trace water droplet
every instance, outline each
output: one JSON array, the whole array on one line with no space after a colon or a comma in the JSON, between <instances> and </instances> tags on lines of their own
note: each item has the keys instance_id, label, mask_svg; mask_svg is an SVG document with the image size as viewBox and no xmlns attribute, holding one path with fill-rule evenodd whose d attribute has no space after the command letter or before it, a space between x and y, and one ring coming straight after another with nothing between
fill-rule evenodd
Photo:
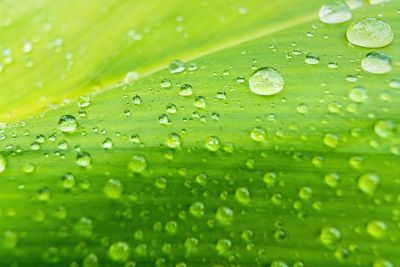
<instances>
[{"instance_id":1,"label":"water droplet","mask_svg":"<svg viewBox=\"0 0 400 267\"><path fill-rule=\"evenodd\" d=\"M390 81L389 84L390 87L396 89L400 89L400 79L394 79Z\"/></svg>"},{"instance_id":2,"label":"water droplet","mask_svg":"<svg viewBox=\"0 0 400 267\"><path fill-rule=\"evenodd\" d=\"M0 154L0 173L4 172L7 166L7 161L5 157L4 156Z\"/></svg>"},{"instance_id":3,"label":"water droplet","mask_svg":"<svg viewBox=\"0 0 400 267\"><path fill-rule=\"evenodd\" d=\"M124 242L118 241L120 242L114 242L110 247L108 251L108 253L110 257L113 261L120 262L126 262L129 256L130 252L130 248L128 244Z\"/></svg>"},{"instance_id":4,"label":"water droplet","mask_svg":"<svg viewBox=\"0 0 400 267\"><path fill-rule=\"evenodd\" d=\"M65 189L72 189L75 185L75 180L74 176L71 173L67 173L62 176L62 187Z\"/></svg>"},{"instance_id":5,"label":"water droplet","mask_svg":"<svg viewBox=\"0 0 400 267\"><path fill-rule=\"evenodd\" d=\"M176 233L178 229L178 223L175 221L168 221L165 226L165 229L167 233L172 234L176 234Z\"/></svg>"},{"instance_id":6,"label":"water droplet","mask_svg":"<svg viewBox=\"0 0 400 267\"><path fill-rule=\"evenodd\" d=\"M329 173L325 175L324 178L325 183L332 188L336 188L338 185L340 178L340 176L336 173Z\"/></svg>"},{"instance_id":7,"label":"water droplet","mask_svg":"<svg viewBox=\"0 0 400 267\"><path fill-rule=\"evenodd\" d=\"M248 189L244 187L239 187L235 192L235 197L238 202L245 205L249 203L250 201L250 193Z\"/></svg>"},{"instance_id":8,"label":"water droplet","mask_svg":"<svg viewBox=\"0 0 400 267\"><path fill-rule=\"evenodd\" d=\"M299 197L303 200L309 200L311 198L312 194L312 189L309 187L302 187L299 191L298 196L299 194Z\"/></svg>"},{"instance_id":9,"label":"water droplet","mask_svg":"<svg viewBox=\"0 0 400 267\"><path fill-rule=\"evenodd\" d=\"M327 133L327 135L326 133L323 139L324 144L329 147L334 148L336 148L338 144L339 140L339 137L338 139L337 135L331 133Z\"/></svg>"},{"instance_id":10,"label":"water droplet","mask_svg":"<svg viewBox=\"0 0 400 267\"><path fill-rule=\"evenodd\" d=\"M78 153L76 161L77 165L81 167L89 167L91 164L92 159L90 154L87 152L82 152Z\"/></svg>"},{"instance_id":11,"label":"water droplet","mask_svg":"<svg viewBox=\"0 0 400 267\"><path fill-rule=\"evenodd\" d=\"M302 103L298 105L296 109L299 113L304 114L306 114L308 111L308 106L304 103Z\"/></svg>"},{"instance_id":12,"label":"water droplet","mask_svg":"<svg viewBox=\"0 0 400 267\"><path fill-rule=\"evenodd\" d=\"M128 166L130 170L136 173L142 173L148 166L147 160L146 159L143 155L137 154L133 156Z\"/></svg>"},{"instance_id":13,"label":"water droplet","mask_svg":"<svg viewBox=\"0 0 400 267\"><path fill-rule=\"evenodd\" d=\"M289 267L287 263L285 261L281 260L273 260L271 263L270 267Z\"/></svg>"},{"instance_id":14,"label":"water droplet","mask_svg":"<svg viewBox=\"0 0 400 267\"><path fill-rule=\"evenodd\" d=\"M341 1L333 1L332 3L326 4L322 6L319 12L319 17L322 22L329 24L333 24L342 23L347 21L351 19L352 15L349 6Z\"/></svg>"},{"instance_id":15,"label":"water droplet","mask_svg":"<svg viewBox=\"0 0 400 267\"><path fill-rule=\"evenodd\" d=\"M174 60L172 62L171 60L169 67L170 69L170 73L174 74L176 73L180 73L184 71L185 69L185 63L183 61L179 60Z\"/></svg>"},{"instance_id":16,"label":"water droplet","mask_svg":"<svg viewBox=\"0 0 400 267\"><path fill-rule=\"evenodd\" d=\"M369 195L373 195L380 182L380 179L378 175L377 174L369 173L368 173L361 175L358 181L358 187L365 193Z\"/></svg>"},{"instance_id":17,"label":"water droplet","mask_svg":"<svg viewBox=\"0 0 400 267\"><path fill-rule=\"evenodd\" d=\"M216 220L225 225L228 225L232 223L234 214L233 210L231 208L224 206L218 208L216 213L215 216Z\"/></svg>"},{"instance_id":18,"label":"water droplet","mask_svg":"<svg viewBox=\"0 0 400 267\"><path fill-rule=\"evenodd\" d=\"M113 145L113 143L111 139L110 138L106 138L102 143L102 147L107 150L112 149Z\"/></svg>"},{"instance_id":19,"label":"water droplet","mask_svg":"<svg viewBox=\"0 0 400 267\"><path fill-rule=\"evenodd\" d=\"M118 199L122 195L123 189L122 183L119 180L115 179L109 179L106 183L104 187L103 186L103 191L106 196L111 199Z\"/></svg>"},{"instance_id":20,"label":"water droplet","mask_svg":"<svg viewBox=\"0 0 400 267\"><path fill-rule=\"evenodd\" d=\"M210 151L214 151L212 152L219 150L221 145L219 138L216 136L210 136L206 139L205 143L205 147Z\"/></svg>"},{"instance_id":21,"label":"water droplet","mask_svg":"<svg viewBox=\"0 0 400 267\"><path fill-rule=\"evenodd\" d=\"M305 62L310 65L314 65L319 64L319 55L315 53L309 53L306 55Z\"/></svg>"},{"instance_id":22,"label":"water droplet","mask_svg":"<svg viewBox=\"0 0 400 267\"><path fill-rule=\"evenodd\" d=\"M256 127L251 130L250 135L251 139L255 141L256 142L264 142L266 139L267 134L264 128L260 127Z\"/></svg>"},{"instance_id":23,"label":"water droplet","mask_svg":"<svg viewBox=\"0 0 400 267\"><path fill-rule=\"evenodd\" d=\"M346 4L352 9L356 9L362 7L364 4L364 0L346 0Z\"/></svg>"},{"instance_id":24,"label":"water droplet","mask_svg":"<svg viewBox=\"0 0 400 267\"><path fill-rule=\"evenodd\" d=\"M166 145L171 148L177 148L181 146L181 139L179 134L175 133L170 133L167 137L165 143L166 141Z\"/></svg>"},{"instance_id":25,"label":"water droplet","mask_svg":"<svg viewBox=\"0 0 400 267\"><path fill-rule=\"evenodd\" d=\"M357 103L361 103L367 101L368 99L367 91L363 87L359 86L352 88L350 92L349 93L349 98L353 101Z\"/></svg>"},{"instance_id":26,"label":"water droplet","mask_svg":"<svg viewBox=\"0 0 400 267\"><path fill-rule=\"evenodd\" d=\"M220 239L217 241L216 248L216 249L219 255L225 256L230 250L232 246L232 242L228 239Z\"/></svg>"},{"instance_id":27,"label":"water droplet","mask_svg":"<svg viewBox=\"0 0 400 267\"><path fill-rule=\"evenodd\" d=\"M320 238L321 242L325 245L330 246L338 242L341 237L341 233L339 229L333 226L326 226L322 228L320 234Z\"/></svg>"},{"instance_id":28,"label":"water droplet","mask_svg":"<svg viewBox=\"0 0 400 267\"><path fill-rule=\"evenodd\" d=\"M249 84L250 90L254 93L258 95L273 95L277 94L283 90L284 84L284 80L282 76L278 71L273 68L269 67L264 67L257 70L250 76L249 80Z\"/></svg>"},{"instance_id":29,"label":"water droplet","mask_svg":"<svg viewBox=\"0 0 400 267\"><path fill-rule=\"evenodd\" d=\"M382 239L385 235L385 234L387 227L385 223L381 221L377 220L376 220L369 222L367 225L367 231L369 235L377 239Z\"/></svg>"},{"instance_id":30,"label":"water droplet","mask_svg":"<svg viewBox=\"0 0 400 267\"><path fill-rule=\"evenodd\" d=\"M190 206L189 211L194 217L199 218L203 216L204 214L204 209L205 207L203 203L201 202L195 202Z\"/></svg>"},{"instance_id":31,"label":"water droplet","mask_svg":"<svg viewBox=\"0 0 400 267\"><path fill-rule=\"evenodd\" d=\"M71 115L63 115L59 120L58 125L61 131L66 133L70 133L76 131L78 124L78 123L75 117Z\"/></svg>"},{"instance_id":32,"label":"water droplet","mask_svg":"<svg viewBox=\"0 0 400 267\"><path fill-rule=\"evenodd\" d=\"M202 109L206 107L206 101L205 97L201 96L197 96L195 99L194 105L196 108L200 108Z\"/></svg>"},{"instance_id":33,"label":"water droplet","mask_svg":"<svg viewBox=\"0 0 400 267\"><path fill-rule=\"evenodd\" d=\"M384 259L378 259L374 261L373 266L374 267L394 267L394 266L391 262Z\"/></svg>"},{"instance_id":34,"label":"water droplet","mask_svg":"<svg viewBox=\"0 0 400 267\"><path fill-rule=\"evenodd\" d=\"M374 130L377 135L382 138L388 138L394 135L396 129L396 125L393 121L387 120L383 120L376 122L374 126Z\"/></svg>"},{"instance_id":35,"label":"water droplet","mask_svg":"<svg viewBox=\"0 0 400 267\"><path fill-rule=\"evenodd\" d=\"M382 52L372 52L368 54L367 55L367 56L361 60L361 66L364 71L374 74L384 74L390 72L392 68L390 56Z\"/></svg>"},{"instance_id":36,"label":"water droplet","mask_svg":"<svg viewBox=\"0 0 400 267\"><path fill-rule=\"evenodd\" d=\"M188 96L192 95L193 91L193 89L191 85L189 84L183 84L180 88L180 95L183 96Z\"/></svg>"},{"instance_id":37,"label":"water droplet","mask_svg":"<svg viewBox=\"0 0 400 267\"><path fill-rule=\"evenodd\" d=\"M275 173L271 172L266 172L268 173L265 173L263 177L263 181L269 188L275 186L276 180L277 182L277 177Z\"/></svg>"},{"instance_id":38,"label":"water droplet","mask_svg":"<svg viewBox=\"0 0 400 267\"><path fill-rule=\"evenodd\" d=\"M165 89L170 88L172 84L171 80L167 79L163 79L161 82L161 87Z\"/></svg>"},{"instance_id":39,"label":"water droplet","mask_svg":"<svg viewBox=\"0 0 400 267\"><path fill-rule=\"evenodd\" d=\"M369 4L374 5L376 5L386 3L392 1L390 0L368 0Z\"/></svg>"},{"instance_id":40,"label":"water droplet","mask_svg":"<svg viewBox=\"0 0 400 267\"><path fill-rule=\"evenodd\" d=\"M82 108L84 108L90 106L91 102L91 97L89 96L80 96L78 99L78 106Z\"/></svg>"},{"instance_id":41,"label":"water droplet","mask_svg":"<svg viewBox=\"0 0 400 267\"><path fill-rule=\"evenodd\" d=\"M392 31L390 25L383 21L379 20L375 18L365 18L350 25L347 30L346 35L349 42L355 45L368 48L377 48L384 47L392 43L394 36Z\"/></svg>"}]
</instances>

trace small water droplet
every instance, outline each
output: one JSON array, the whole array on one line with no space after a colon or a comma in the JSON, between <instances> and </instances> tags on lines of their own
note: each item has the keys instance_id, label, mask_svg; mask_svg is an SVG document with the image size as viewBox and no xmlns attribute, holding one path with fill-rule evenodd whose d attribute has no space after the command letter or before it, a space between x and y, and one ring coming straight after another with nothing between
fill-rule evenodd
<instances>
[{"instance_id":1,"label":"small water droplet","mask_svg":"<svg viewBox=\"0 0 400 267\"><path fill-rule=\"evenodd\" d=\"M167 137L165 142L168 147L173 148L177 148L181 146L181 139L179 134L175 133L170 133Z\"/></svg>"},{"instance_id":2,"label":"small water droplet","mask_svg":"<svg viewBox=\"0 0 400 267\"><path fill-rule=\"evenodd\" d=\"M250 76L249 81L249 86L251 91L256 94L265 96L268 95L273 95L277 94L283 90L284 84L284 80L282 76L278 71L273 68L269 67L264 67L257 70Z\"/></svg>"},{"instance_id":3,"label":"small water droplet","mask_svg":"<svg viewBox=\"0 0 400 267\"><path fill-rule=\"evenodd\" d=\"M306 55L305 62L310 65L314 65L319 64L319 55L315 53L309 53Z\"/></svg>"},{"instance_id":4,"label":"small water droplet","mask_svg":"<svg viewBox=\"0 0 400 267\"><path fill-rule=\"evenodd\" d=\"M169 67L170 69L170 73L174 74L183 72L185 69L185 63L183 61L179 60L172 60L170 63Z\"/></svg>"},{"instance_id":5,"label":"small water droplet","mask_svg":"<svg viewBox=\"0 0 400 267\"><path fill-rule=\"evenodd\" d=\"M361 60L361 66L364 71L374 74L384 74L390 72L392 68L391 61L391 57L388 55L382 52L372 52L368 54L367 55L367 56Z\"/></svg>"},{"instance_id":6,"label":"small water droplet","mask_svg":"<svg viewBox=\"0 0 400 267\"><path fill-rule=\"evenodd\" d=\"M256 142L264 142L266 140L267 134L265 129L261 127L255 127L250 131L250 135L251 139L255 141Z\"/></svg>"},{"instance_id":7,"label":"small water droplet","mask_svg":"<svg viewBox=\"0 0 400 267\"><path fill-rule=\"evenodd\" d=\"M4 172L7 166L7 161L5 157L4 156L0 154L0 173Z\"/></svg>"},{"instance_id":8,"label":"small water droplet","mask_svg":"<svg viewBox=\"0 0 400 267\"><path fill-rule=\"evenodd\" d=\"M393 121L389 120L383 120L376 122L374 126L374 130L377 135L382 138L388 138L394 135L396 129L396 125Z\"/></svg>"},{"instance_id":9,"label":"small water droplet","mask_svg":"<svg viewBox=\"0 0 400 267\"><path fill-rule=\"evenodd\" d=\"M327 135L326 133L323 139L324 144L329 147L334 148L336 148L338 144L339 140L339 137L338 139L337 135L331 133L327 133Z\"/></svg>"},{"instance_id":10,"label":"small water droplet","mask_svg":"<svg viewBox=\"0 0 400 267\"><path fill-rule=\"evenodd\" d=\"M377 174L369 173L368 173L361 175L358 181L358 186L360 190L369 195L373 195L380 182L380 179L378 175Z\"/></svg>"},{"instance_id":11,"label":"small water droplet","mask_svg":"<svg viewBox=\"0 0 400 267\"><path fill-rule=\"evenodd\" d=\"M193 91L193 89L191 85L189 84L183 84L180 88L180 95L183 96L188 96L192 95Z\"/></svg>"},{"instance_id":12,"label":"small water droplet","mask_svg":"<svg viewBox=\"0 0 400 267\"><path fill-rule=\"evenodd\" d=\"M103 186L103 191L106 196L111 199L118 199L122 195L123 189L122 183L119 180L115 179L109 179L106 183L104 187Z\"/></svg>"},{"instance_id":13,"label":"small water droplet","mask_svg":"<svg viewBox=\"0 0 400 267\"><path fill-rule=\"evenodd\" d=\"M143 155L137 154L135 155L134 155L128 165L129 169L134 172L137 173L142 173L146 168L147 170L148 164L146 159Z\"/></svg>"},{"instance_id":14,"label":"small water droplet","mask_svg":"<svg viewBox=\"0 0 400 267\"><path fill-rule=\"evenodd\" d=\"M361 103L367 101L368 99L367 91L363 87L359 86L352 88L349 94L349 98L353 101L357 103Z\"/></svg>"},{"instance_id":15,"label":"small water droplet","mask_svg":"<svg viewBox=\"0 0 400 267\"><path fill-rule=\"evenodd\" d=\"M130 252L130 248L128 244L124 242L119 241L112 244L109 248L108 252L109 256L113 261L120 262L126 262L129 256Z\"/></svg>"},{"instance_id":16,"label":"small water droplet","mask_svg":"<svg viewBox=\"0 0 400 267\"><path fill-rule=\"evenodd\" d=\"M219 150L221 145L219 138L216 136L210 136L206 139L205 143L205 147L210 151L214 151L212 152Z\"/></svg>"},{"instance_id":17,"label":"small water droplet","mask_svg":"<svg viewBox=\"0 0 400 267\"><path fill-rule=\"evenodd\" d=\"M341 233L339 229L333 226L326 226L322 228L320 234L320 239L323 244L329 246L333 245L337 242L338 242L341 237Z\"/></svg>"},{"instance_id":18,"label":"small water droplet","mask_svg":"<svg viewBox=\"0 0 400 267\"><path fill-rule=\"evenodd\" d=\"M346 22L352 18L351 10L350 10L349 6L341 1L333 1L332 3L326 4L322 6L319 12L319 17L322 22L329 24L334 24Z\"/></svg>"},{"instance_id":19,"label":"small water droplet","mask_svg":"<svg viewBox=\"0 0 400 267\"><path fill-rule=\"evenodd\" d=\"M355 45L368 48L377 48L384 47L392 43L394 36L392 31L390 25L383 21L379 20L375 18L365 18L350 25L347 30L346 35L349 42Z\"/></svg>"},{"instance_id":20,"label":"small water droplet","mask_svg":"<svg viewBox=\"0 0 400 267\"><path fill-rule=\"evenodd\" d=\"M387 227L385 223L381 221L377 220L373 220L375 221L370 221L367 225L367 231L369 235L377 239L382 239L385 235L385 234Z\"/></svg>"}]
</instances>

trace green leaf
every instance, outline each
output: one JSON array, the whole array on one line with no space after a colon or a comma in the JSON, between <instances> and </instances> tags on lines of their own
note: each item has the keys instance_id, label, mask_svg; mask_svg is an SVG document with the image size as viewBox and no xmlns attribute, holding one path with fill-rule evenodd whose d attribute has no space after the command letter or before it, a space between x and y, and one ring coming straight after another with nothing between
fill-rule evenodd
<instances>
[{"instance_id":1,"label":"green leaf","mask_svg":"<svg viewBox=\"0 0 400 267\"><path fill-rule=\"evenodd\" d=\"M174 26L176 14L183 14L184 20L196 22L196 27L189 30L188 42L174 48L171 28L148 33L155 40L167 38L160 51L149 45L128 51L119 46L117 56L96 58L94 51L86 57L103 63L81 63L84 70L97 72L94 79L116 81L130 69L156 70L155 64L161 64L163 69L128 83L116 83L79 107L74 102L25 120L9 124L1 131L0 184L1 211L0 224L0 260L2 265L109 266L185 266L399 266L400 184L399 91L394 81L399 78L399 1L393 1L384 5L368 5L353 11L353 20L337 25L326 25L316 19L321 2L312 4L276 1L264 5L217 2L210 8L201 9L194 4L172 5L161 10ZM360 68L361 60L373 50L350 45L344 35L350 23L366 17L376 17L390 24L395 36L393 44L378 50L392 56L392 71L383 75L371 74ZM259 96L250 91L248 82L255 69L269 66L280 72L285 82L283 90L274 96ZM166 63L177 58L185 59L187 71L171 75ZM93 82L83 75L77 87L70 81L54 95L59 97L70 88L77 88L76 94L87 94L80 85ZM113 35L112 23L89 17L88 21ZM220 18L222 14L230 22L215 29L207 21L207 16ZM126 2L115 2L115 18L127 13ZM125 60L137 52L149 62L132 63ZM318 55L318 64L306 64L308 54ZM237 9L248 4L248 11L241 21ZM363 89L367 96L361 102L353 95ZM34 107L28 111L16 111L14 118L38 110ZM76 131L66 132L74 128L74 122L64 115L74 116L78 123ZM216 40L204 47L204 41L217 34ZM190 84L193 93L183 97L180 90L188 90ZM166 79L172 82L168 89L161 86ZM197 70L189 70L189 63L196 63ZM149 10L140 14L144 17L152 12L149 4ZM58 126L61 117L66 125ZM241 29L235 32L232 24ZM70 9L86 4L78 3ZM21 17L27 16L21 8ZM47 88L46 95L54 92Z\"/></svg>"}]
</instances>

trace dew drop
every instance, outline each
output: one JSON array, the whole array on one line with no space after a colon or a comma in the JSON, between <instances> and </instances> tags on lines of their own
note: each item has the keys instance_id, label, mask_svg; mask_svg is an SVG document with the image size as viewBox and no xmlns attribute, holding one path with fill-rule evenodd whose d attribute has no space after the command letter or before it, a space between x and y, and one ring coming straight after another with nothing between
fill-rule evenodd
<instances>
[{"instance_id":1,"label":"dew drop","mask_svg":"<svg viewBox=\"0 0 400 267\"><path fill-rule=\"evenodd\" d=\"M392 43L394 36L392 31L390 25L385 22L375 18L365 18L350 25L347 30L346 35L349 42L355 45L368 48L377 48L384 47Z\"/></svg>"},{"instance_id":2,"label":"dew drop","mask_svg":"<svg viewBox=\"0 0 400 267\"><path fill-rule=\"evenodd\" d=\"M266 139L267 134L265 129L261 127L255 127L250 131L250 135L251 139L255 141L256 142L264 142Z\"/></svg>"},{"instance_id":3,"label":"dew drop","mask_svg":"<svg viewBox=\"0 0 400 267\"><path fill-rule=\"evenodd\" d=\"M142 173L148 166L147 160L146 159L143 155L137 154L135 155L134 155L128 165L129 169L134 172L137 173Z\"/></svg>"},{"instance_id":4,"label":"dew drop","mask_svg":"<svg viewBox=\"0 0 400 267\"><path fill-rule=\"evenodd\" d=\"M106 196L111 199L118 199L122 195L123 189L122 183L119 180L115 179L109 179L106 183L104 187L103 186L103 191Z\"/></svg>"},{"instance_id":5,"label":"dew drop","mask_svg":"<svg viewBox=\"0 0 400 267\"><path fill-rule=\"evenodd\" d=\"M375 221L370 221L367 225L367 231L369 235L377 239L382 239L385 235L385 234L387 227L385 223L381 221L377 220L373 220Z\"/></svg>"},{"instance_id":6,"label":"dew drop","mask_svg":"<svg viewBox=\"0 0 400 267\"><path fill-rule=\"evenodd\" d=\"M233 210L231 208L224 206L218 208L216 213L215 216L216 220L225 225L228 225L232 223L234 214Z\"/></svg>"},{"instance_id":7,"label":"dew drop","mask_svg":"<svg viewBox=\"0 0 400 267\"><path fill-rule=\"evenodd\" d=\"M183 61L179 60L172 60L170 63L169 67L170 69L170 73L174 74L183 72L185 69L185 63Z\"/></svg>"},{"instance_id":8,"label":"dew drop","mask_svg":"<svg viewBox=\"0 0 400 267\"><path fill-rule=\"evenodd\" d=\"M112 244L109 248L108 252L109 256L113 261L120 262L126 262L129 256L130 252L130 248L128 244L124 242L119 241Z\"/></svg>"},{"instance_id":9,"label":"dew drop","mask_svg":"<svg viewBox=\"0 0 400 267\"><path fill-rule=\"evenodd\" d=\"M203 203L201 202L195 202L190 206L189 210L190 214L192 214L194 217L199 218L203 217L204 213L204 209L205 207Z\"/></svg>"},{"instance_id":10,"label":"dew drop","mask_svg":"<svg viewBox=\"0 0 400 267\"><path fill-rule=\"evenodd\" d=\"M250 76L249 80L249 84L250 90L254 93L258 95L273 95L277 94L283 90L284 84L284 80L282 76L278 71L273 68L269 67L264 67L257 70Z\"/></svg>"},{"instance_id":11,"label":"dew drop","mask_svg":"<svg viewBox=\"0 0 400 267\"><path fill-rule=\"evenodd\" d=\"M309 53L306 55L305 62L310 65L314 65L319 64L319 55L315 53Z\"/></svg>"},{"instance_id":12,"label":"dew drop","mask_svg":"<svg viewBox=\"0 0 400 267\"><path fill-rule=\"evenodd\" d=\"M180 88L180 95L183 96L188 96L192 95L193 91L193 89L191 85L189 84L183 84Z\"/></svg>"},{"instance_id":13,"label":"dew drop","mask_svg":"<svg viewBox=\"0 0 400 267\"><path fill-rule=\"evenodd\" d=\"M329 246L333 245L337 242L338 242L341 237L341 233L339 229L333 226L326 226L322 228L320 234L320 239L323 244Z\"/></svg>"},{"instance_id":14,"label":"dew drop","mask_svg":"<svg viewBox=\"0 0 400 267\"><path fill-rule=\"evenodd\" d=\"M393 121L387 120L383 120L376 122L374 126L374 130L377 135L382 138L388 138L394 135L396 129L396 125Z\"/></svg>"},{"instance_id":15,"label":"dew drop","mask_svg":"<svg viewBox=\"0 0 400 267\"><path fill-rule=\"evenodd\" d=\"M0 154L0 173L4 172L7 166L7 161L5 157L4 156Z\"/></svg>"},{"instance_id":16,"label":"dew drop","mask_svg":"<svg viewBox=\"0 0 400 267\"><path fill-rule=\"evenodd\" d=\"M205 143L205 147L210 151L214 151L212 152L219 150L221 145L219 138L216 136L210 136L206 139Z\"/></svg>"},{"instance_id":17,"label":"dew drop","mask_svg":"<svg viewBox=\"0 0 400 267\"><path fill-rule=\"evenodd\" d=\"M324 144L329 147L332 148L336 148L338 144L339 140L339 137L338 139L337 135L330 133L326 133L323 139Z\"/></svg>"},{"instance_id":18,"label":"dew drop","mask_svg":"<svg viewBox=\"0 0 400 267\"><path fill-rule=\"evenodd\" d=\"M368 173L361 175L358 181L358 186L360 190L369 195L373 195L380 182L380 179L378 175L377 174L369 173Z\"/></svg>"},{"instance_id":19,"label":"dew drop","mask_svg":"<svg viewBox=\"0 0 400 267\"><path fill-rule=\"evenodd\" d=\"M341 1L333 1L332 3L326 4L322 6L319 12L319 16L320 20L324 23L330 24L334 24L346 22L352 18L351 10L350 10L349 6Z\"/></svg>"},{"instance_id":20,"label":"dew drop","mask_svg":"<svg viewBox=\"0 0 400 267\"><path fill-rule=\"evenodd\" d=\"M359 86L352 88L349 93L349 99L353 101L353 102L360 103L367 101L368 99L367 91L363 87Z\"/></svg>"},{"instance_id":21,"label":"dew drop","mask_svg":"<svg viewBox=\"0 0 400 267\"><path fill-rule=\"evenodd\" d=\"M167 137L165 142L168 147L173 148L177 148L181 146L181 139L179 134L175 133L170 133Z\"/></svg>"},{"instance_id":22,"label":"dew drop","mask_svg":"<svg viewBox=\"0 0 400 267\"><path fill-rule=\"evenodd\" d=\"M91 164L92 159L90 154L87 152L82 152L78 153L76 161L77 165L81 167L89 167Z\"/></svg>"},{"instance_id":23,"label":"dew drop","mask_svg":"<svg viewBox=\"0 0 400 267\"><path fill-rule=\"evenodd\" d=\"M78 123L75 117L71 115L63 115L59 120L58 125L61 131L66 133L70 133L76 131L78 124Z\"/></svg>"},{"instance_id":24,"label":"dew drop","mask_svg":"<svg viewBox=\"0 0 400 267\"><path fill-rule=\"evenodd\" d=\"M249 203L250 201L250 193L248 189L244 187L239 187L235 192L235 197L238 202L245 205Z\"/></svg>"},{"instance_id":25,"label":"dew drop","mask_svg":"<svg viewBox=\"0 0 400 267\"><path fill-rule=\"evenodd\" d=\"M368 54L367 55L367 56L361 60L361 66L364 71L374 74L384 74L390 72L392 68L390 56L382 52L372 52Z\"/></svg>"}]
</instances>

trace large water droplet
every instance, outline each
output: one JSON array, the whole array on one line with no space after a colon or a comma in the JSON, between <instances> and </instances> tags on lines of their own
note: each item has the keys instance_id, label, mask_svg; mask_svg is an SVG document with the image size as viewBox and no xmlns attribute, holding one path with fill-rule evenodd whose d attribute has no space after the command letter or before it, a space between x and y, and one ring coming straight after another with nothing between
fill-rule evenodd
<instances>
[{"instance_id":1,"label":"large water droplet","mask_svg":"<svg viewBox=\"0 0 400 267\"><path fill-rule=\"evenodd\" d=\"M361 66L364 71L375 74L384 74L390 72L392 68L390 56L382 52L372 52L368 54L367 55L367 56L361 60Z\"/></svg>"},{"instance_id":2,"label":"large water droplet","mask_svg":"<svg viewBox=\"0 0 400 267\"><path fill-rule=\"evenodd\" d=\"M392 43L394 36L392 31L390 25L383 21L379 20L375 18L365 18L350 25L347 30L346 35L349 42L355 45L368 48L378 48L386 46Z\"/></svg>"},{"instance_id":3,"label":"large water droplet","mask_svg":"<svg viewBox=\"0 0 400 267\"><path fill-rule=\"evenodd\" d=\"M78 123L75 117L71 115L63 115L59 120L58 125L61 131L67 133L73 132L77 129Z\"/></svg>"},{"instance_id":4,"label":"large water droplet","mask_svg":"<svg viewBox=\"0 0 400 267\"><path fill-rule=\"evenodd\" d=\"M273 68L269 67L264 67L257 70L253 73L249 79L249 84L250 90L254 93L258 95L273 95L277 94L283 90L284 84L284 80L282 76L278 71Z\"/></svg>"},{"instance_id":5,"label":"large water droplet","mask_svg":"<svg viewBox=\"0 0 400 267\"><path fill-rule=\"evenodd\" d=\"M323 5L320 10L319 13L319 17L322 22L329 24L335 24L344 22L350 20L352 16L351 11L348 5L347 5L341 1L334 1L334 2L327 4Z\"/></svg>"}]
</instances>

